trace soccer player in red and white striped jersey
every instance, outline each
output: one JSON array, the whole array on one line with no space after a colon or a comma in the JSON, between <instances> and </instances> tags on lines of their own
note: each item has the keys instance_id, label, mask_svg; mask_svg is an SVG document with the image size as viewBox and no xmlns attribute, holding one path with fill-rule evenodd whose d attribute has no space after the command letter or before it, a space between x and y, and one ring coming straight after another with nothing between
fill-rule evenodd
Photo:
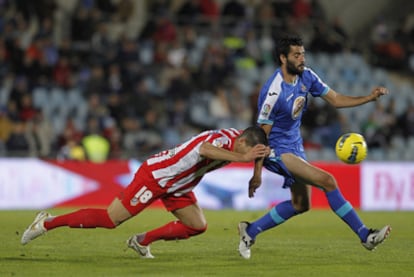
<instances>
[{"instance_id":1,"label":"soccer player in red and white striped jersey","mask_svg":"<svg viewBox=\"0 0 414 277\"><path fill-rule=\"evenodd\" d=\"M113 201L107 209L89 208L58 216L53 216L44 211L39 213L31 225L27 228L22 237L21 243L25 244L52 229L63 226L68 226L72 228L114 228L139 213L156 200L160 199L168 211L172 212L178 219L156 229L141 234L135 235L128 239L127 244L144 258L153 258L149 246L152 242L161 239L168 240L185 239L203 233L207 227L207 222L201 209L198 205L193 190L205 174L232 162L250 162L268 155L270 151L264 131L258 127L250 127L244 130L238 130L231 128L205 131L174 148L161 152L148 158L137 171L132 181Z\"/></svg>"}]
</instances>

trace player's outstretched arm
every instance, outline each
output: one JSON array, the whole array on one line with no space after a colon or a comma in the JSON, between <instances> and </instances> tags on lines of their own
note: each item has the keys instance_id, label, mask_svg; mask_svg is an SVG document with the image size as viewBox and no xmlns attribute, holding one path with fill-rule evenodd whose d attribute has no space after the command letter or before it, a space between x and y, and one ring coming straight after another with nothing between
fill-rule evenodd
<instances>
[{"instance_id":1,"label":"player's outstretched arm","mask_svg":"<svg viewBox=\"0 0 414 277\"><path fill-rule=\"evenodd\" d=\"M351 96L342 94L331 89L331 90L322 98L332 105L337 108L353 107L357 106L362 105L369 102L378 100L380 97L389 94L388 90L384 87L376 87L372 89L371 94L364 96Z\"/></svg>"},{"instance_id":2,"label":"player's outstretched arm","mask_svg":"<svg viewBox=\"0 0 414 277\"><path fill-rule=\"evenodd\" d=\"M231 151L221 148L215 146L207 142L203 142L200 148L200 155L213 160L218 160L234 162L249 162L262 157L268 155L270 151L269 147L262 144L258 144L251 148L245 153L239 153Z\"/></svg>"}]
</instances>

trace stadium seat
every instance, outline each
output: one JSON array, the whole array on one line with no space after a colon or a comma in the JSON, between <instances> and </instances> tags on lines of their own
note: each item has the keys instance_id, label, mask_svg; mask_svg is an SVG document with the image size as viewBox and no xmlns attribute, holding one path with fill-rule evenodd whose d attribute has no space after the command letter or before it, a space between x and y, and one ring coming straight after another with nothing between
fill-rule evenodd
<instances>
[{"instance_id":1,"label":"stadium seat","mask_svg":"<svg viewBox=\"0 0 414 277\"><path fill-rule=\"evenodd\" d=\"M49 93L47 89L43 87L37 87L33 89L32 93L33 97L32 96L34 106L42 109L49 105L48 103L49 99Z\"/></svg>"},{"instance_id":2,"label":"stadium seat","mask_svg":"<svg viewBox=\"0 0 414 277\"><path fill-rule=\"evenodd\" d=\"M9 99L10 91L11 91L9 87L5 85L2 85L0 89L0 105L5 106L7 103Z\"/></svg>"}]
</instances>

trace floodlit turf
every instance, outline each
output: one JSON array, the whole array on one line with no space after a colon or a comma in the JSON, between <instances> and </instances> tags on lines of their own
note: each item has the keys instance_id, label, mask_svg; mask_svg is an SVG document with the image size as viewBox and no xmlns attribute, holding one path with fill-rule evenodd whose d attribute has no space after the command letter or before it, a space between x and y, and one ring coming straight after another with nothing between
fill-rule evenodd
<instances>
[{"instance_id":1,"label":"floodlit turf","mask_svg":"<svg viewBox=\"0 0 414 277\"><path fill-rule=\"evenodd\" d=\"M166 223L173 218L170 214L160 209L146 211L114 230L98 229L71 229L64 227L50 232L25 246L20 245L20 238L23 231L35 216L36 211L0 211L1 225L0 276L227 276L383 276L414 276L414 212L371 212L359 213L367 225L378 227L389 222L393 228L390 238L374 252L369 252L362 247L354 234L329 210L319 211L313 210L259 236L257 242L252 249L252 258L248 260L241 259L236 249L238 244L237 223L241 220L252 220L262 215L263 211L238 212L234 211L206 211L209 227L207 232L200 236L183 241L159 241L152 245L153 260L140 259L131 249L126 249L125 240L131 235ZM69 210L50 210L54 214L60 214Z\"/></svg>"}]
</instances>

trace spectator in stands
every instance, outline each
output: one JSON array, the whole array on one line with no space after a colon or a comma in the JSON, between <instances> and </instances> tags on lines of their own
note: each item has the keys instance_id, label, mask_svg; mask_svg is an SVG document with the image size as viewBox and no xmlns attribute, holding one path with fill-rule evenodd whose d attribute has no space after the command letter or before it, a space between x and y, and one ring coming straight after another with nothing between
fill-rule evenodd
<instances>
[{"instance_id":1,"label":"spectator in stands","mask_svg":"<svg viewBox=\"0 0 414 277\"><path fill-rule=\"evenodd\" d=\"M33 101L31 94L23 94L21 98L21 102L19 112L19 116L22 121L26 122L31 120L34 119L38 111L37 110L35 106L34 108Z\"/></svg>"},{"instance_id":2,"label":"spectator in stands","mask_svg":"<svg viewBox=\"0 0 414 277\"><path fill-rule=\"evenodd\" d=\"M7 112L7 108L3 106L0 106L0 156L3 156L6 148L6 143L8 140L12 132L13 128L13 123L8 116Z\"/></svg>"},{"instance_id":3,"label":"spectator in stands","mask_svg":"<svg viewBox=\"0 0 414 277\"><path fill-rule=\"evenodd\" d=\"M6 142L6 145L7 155L14 157L25 157L29 156L30 150L29 138L28 138L26 130L26 126L24 122L20 120L17 120L13 122L13 127L9 137L8 138Z\"/></svg>"},{"instance_id":4,"label":"spectator in stands","mask_svg":"<svg viewBox=\"0 0 414 277\"><path fill-rule=\"evenodd\" d=\"M180 25L195 25L201 22L202 17L201 19L202 11L200 5L202 1L196 0L185 0L178 9L176 14L177 18L177 23Z\"/></svg>"},{"instance_id":5,"label":"spectator in stands","mask_svg":"<svg viewBox=\"0 0 414 277\"><path fill-rule=\"evenodd\" d=\"M53 69L53 80L56 85L62 88L66 89L70 87L72 74L72 69L68 58L64 56L60 56L62 57L59 57L57 62L54 68Z\"/></svg>"},{"instance_id":6,"label":"spectator in stands","mask_svg":"<svg viewBox=\"0 0 414 277\"><path fill-rule=\"evenodd\" d=\"M168 43L173 42L176 38L177 40L177 29L175 25L168 14L160 14L156 16L155 28L152 37L155 43Z\"/></svg>"},{"instance_id":7,"label":"spectator in stands","mask_svg":"<svg viewBox=\"0 0 414 277\"><path fill-rule=\"evenodd\" d=\"M221 124L230 125L231 117L231 110L229 101L226 88L222 86L219 85L218 84L214 90L214 93L209 105L209 115L213 118L216 123L216 126L221 128L225 126Z\"/></svg>"},{"instance_id":8,"label":"spectator in stands","mask_svg":"<svg viewBox=\"0 0 414 277\"><path fill-rule=\"evenodd\" d=\"M89 41L92 36L95 27L94 22L90 14L90 12L87 8L80 4L79 4L73 14L71 18L71 38L74 42L78 42L85 43Z\"/></svg>"},{"instance_id":9,"label":"spectator in stands","mask_svg":"<svg viewBox=\"0 0 414 277\"><path fill-rule=\"evenodd\" d=\"M292 3L292 14L295 19L300 20L305 20L309 19L312 15L312 5L311 0L294 0Z\"/></svg>"},{"instance_id":10,"label":"spectator in stands","mask_svg":"<svg viewBox=\"0 0 414 277\"><path fill-rule=\"evenodd\" d=\"M373 53L372 59L374 64L385 67L395 69L402 68L405 63L405 52L403 48L399 42L395 39L393 31L390 25L384 18L380 17L377 22L373 27L371 33L372 55Z\"/></svg>"},{"instance_id":11,"label":"spectator in stands","mask_svg":"<svg viewBox=\"0 0 414 277\"><path fill-rule=\"evenodd\" d=\"M140 150L148 154L152 154L158 151L158 149L161 149L163 144L162 132L160 122L162 119L160 113L155 109L148 109L145 115L144 114L144 119L142 125L142 129L144 136L142 143L140 146Z\"/></svg>"},{"instance_id":12,"label":"spectator in stands","mask_svg":"<svg viewBox=\"0 0 414 277\"><path fill-rule=\"evenodd\" d=\"M225 21L234 23L239 20L245 17L246 14L245 7L239 0L229 0L224 3L221 14L224 17Z\"/></svg>"},{"instance_id":13,"label":"spectator in stands","mask_svg":"<svg viewBox=\"0 0 414 277\"><path fill-rule=\"evenodd\" d=\"M110 149L110 145L107 139L104 137L102 128L101 123L97 117L92 116L88 118L86 130L81 142L82 145L85 150L86 156L88 160L93 162L97 162L97 163L106 161L109 155Z\"/></svg>"},{"instance_id":14,"label":"spectator in stands","mask_svg":"<svg viewBox=\"0 0 414 277\"><path fill-rule=\"evenodd\" d=\"M199 3L201 12L203 17L205 21L210 21L208 22L212 23L216 21L220 18L220 8L216 0L200 0Z\"/></svg>"},{"instance_id":15,"label":"spectator in stands","mask_svg":"<svg viewBox=\"0 0 414 277\"><path fill-rule=\"evenodd\" d=\"M131 92L125 95L125 104L124 109L128 115L135 116L139 118L143 118L147 110L150 109L154 98L147 83L144 78L139 78L135 83L133 88Z\"/></svg>"},{"instance_id":16,"label":"spectator in stands","mask_svg":"<svg viewBox=\"0 0 414 277\"><path fill-rule=\"evenodd\" d=\"M403 112L398 116L397 123L397 129L402 131L403 136L407 139L410 137L414 137L414 102L410 100L407 106Z\"/></svg>"},{"instance_id":17,"label":"spectator in stands","mask_svg":"<svg viewBox=\"0 0 414 277\"><path fill-rule=\"evenodd\" d=\"M377 101L374 111L370 113L368 118L362 124L361 128L365 136L367 143L368 147L386 149L389 145L390 138L390 134L392 127L395 122L394 116L389 114L386 110L383 104Z\"/></svg>"},{"instance_id":18,"label":"spectator in stands","mask_svg":"<svg viewBox=\"0 0 414 277\"><path fill-rule=\"evenodd\" d=\"M64 146L60 148L58 152L56 157L58 161L72 160L73 161L85 161L86 159L86 154L84 149L82 145L80 145L77 141L73 140L69 140Z\"/></svg>"},{"instance_id":19,"label":"spectator in stands","mask_svg":"<svg viewBox=\"0 0 414 277\"><path fill-rule=\"evenodd\" d=\"M52 127L52 125L40 109L36 109L34 115L27 123L26 130L28 133L30 148L33 152L33 155L38 157L45 158L50 157L52 145L55 140L55 133Z\"/></svg>"},{"instance_id":20,"label":"spectator in stands","mask_svg":"<svg viewBox=\"0 0 414 277\"><path fill-rule=\"evenodd\" d=\"M236 85L229 86L229 92L228 97L230 110L232 115L237 115L236 117L232 116L232 122L231 126L239 129L243 129L250 125L250 120L252 116L252 113L248 102L248 98L243 95L241 91Z\"/></svg>"},{"instance_id":21,"label":"spectator in stands","mask_svg":"<svg viewBox=\"0 0 414 277\"><path fill-rule=\"evenodd\" d=\"M83 134L77 127L75 123L73 118L69 117L66 121L65 126L62 133L58 135L57 133L55 146L57 151L63 151L62 149L67 145L69 144L69 141L74 141L78 144L79 144L83 136Z\"/></svg>"}]
</instances>

